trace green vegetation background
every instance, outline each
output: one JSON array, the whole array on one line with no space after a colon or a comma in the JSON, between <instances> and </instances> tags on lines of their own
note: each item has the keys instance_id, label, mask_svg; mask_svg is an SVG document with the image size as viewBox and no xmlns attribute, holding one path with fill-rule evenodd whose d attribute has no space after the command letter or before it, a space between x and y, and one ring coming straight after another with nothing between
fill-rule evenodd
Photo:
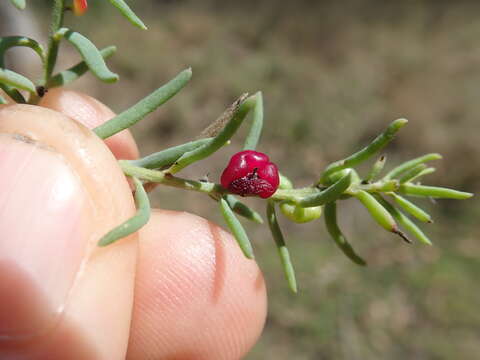
<instances>
[{"instance_id":1,"label":"green vegetation background","mask_svg":"<svg viewBox=\"0 0 480 360\"><path fill-rule=\"evenodd\" d=\"M264 91L266 126L259 151L265 151L298 186L312 182L328 162L342 158L363 146L395 118L406 117L411 121L385 151L389 166L428 152L441 152L445 158L437 164L437 172L427 178L429 183L479 193L480 141L480 3L472 1L302 1L246 0L162 1L129 1L150 28L147 33L136 29L112 11L108 3L90 1L92 10L81 18L68 17L70 26L87 35L100 47L116 44L119 51L109 62L122 77L118 85L100 85L90 74L75 87L89 92L120 112L186 67L193 66L194 80L176 97L133 130L143 155L190 139L195 136L242 92ZM322 221L301 226L282 221L301 285L298 296L289 294L266 226L246 224L267 281L269 296L269 315L263 336L246 359L478 359L480 351L479 226L480 205L476 197L466 201L420 202L434 215L435 223L425 227L435 247L408 246L373 223L366 211L352 200L340 204L340 222L352 243L368 261L368 268L360 268L348 261L329 240ZM153 194L155 206L190 211L222 223L214 202L203 196L170 189L157 189ZM186 172L197 179L207 174L216 181L224 165L241 142L239 137L236 144ZM263 203L254 199L248 202L260 210Z\"/></svg>"}]
</instances>

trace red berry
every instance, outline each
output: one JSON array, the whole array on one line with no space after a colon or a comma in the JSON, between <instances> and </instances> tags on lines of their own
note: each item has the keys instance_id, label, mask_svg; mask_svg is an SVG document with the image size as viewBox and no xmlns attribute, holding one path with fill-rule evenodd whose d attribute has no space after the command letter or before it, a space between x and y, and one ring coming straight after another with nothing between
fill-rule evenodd
<instances>
[{"instance_id":1,"label":"red berry","mask_svg":"<svg viewBox=\"0 0 480 360\"><path fill-rule=\"evenodd\" d=\"M74 0L73 3L73 10L75 15L80 16L84 14L87 10L88 6L87 0Z\"/></svg>"},{"instance_id":2,"label":"red berry","mask_svg":"<svg viewBox=\"0 0 480 360\"><path fill-rule=\"evenodd\" d=\"M221 185L234 193L243 196L259 196L263 198L267 198L273 195L279 186L279 177L278 170L275 164L270 162L268 156L263 153L250 150L246 150L237 153L232 156L229 163L221 175Z\"/></svg>"}]
</instances>

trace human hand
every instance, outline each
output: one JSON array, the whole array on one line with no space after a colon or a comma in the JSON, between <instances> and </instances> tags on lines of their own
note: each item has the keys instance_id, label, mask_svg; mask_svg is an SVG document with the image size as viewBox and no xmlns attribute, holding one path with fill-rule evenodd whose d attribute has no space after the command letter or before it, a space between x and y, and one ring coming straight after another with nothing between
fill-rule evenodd
<instances>
[{"instance_id":1,"label":"human hand","mask_svg":"<svg viewBox=\"0 0 480 360\"><path fill-rule=\"evenodd\" d=\"M266 313L266 293L263 278L255 262L245 258L231 236L214 224L191 214L160 210L153 211L150 221L139 233L105 248L97 248L96 243L103 234L133 214L134 208L129 188L111 153L118 158L134 158L139 155L135 142L127 130L105 141L112 152L106 149L97 137L66 119L60 112L92 128L115 115L102 104L87 96L61 89L49 91L39 104L58 112L23 105L10 107L0 106L0 172L2 176L0 201L0 359L238 359L248 352L262 330Z\"/></svg>"}]
</instances>

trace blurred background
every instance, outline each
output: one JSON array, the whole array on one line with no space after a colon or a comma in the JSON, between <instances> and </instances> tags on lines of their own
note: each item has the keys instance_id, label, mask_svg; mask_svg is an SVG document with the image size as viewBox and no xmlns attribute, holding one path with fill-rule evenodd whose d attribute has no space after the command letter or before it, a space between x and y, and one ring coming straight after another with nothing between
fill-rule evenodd
<instances>
[{"instance_id":1,"label":"blurred background","mask_svg":"<svg viewBox=\"0 0 480 360\"><path fill-rule=\"evenodd\" d=\"M411 121L385 150L388 167L428 152L440 152L445 158L435 164L438 171L425 179L426 183L479 193L480 129L480 1L408 1L354 0L346 1L202 0L146 0L129 2L150 29L146 33L133 27L105 1L90 1L90 11L80 19L68 14L66 25L86 35L100 48L114 43L119 51L107 63L122 76L119 84L103 85L89 74L71 87L91 94L120 112L186 68L192 65L195 77L181 93L132 129L143 155L192 139L243 92L264 91L266 124L260 146L299 187L314 181L329 162L345 157L366 144L396 118L405 117ZM475 198L465 201L419 201L433 216L436 223L423 227L435 246L407 245L377 226L361 206L352 200L341 202L339 220L345 233L370 266L361 269L346 259L329 238L322 220L304 225L282 222L297 273L300 290L296 296L289 293L266 225L246 224L268 284L269 314L263 335L246 359L478 359L480 351L479 228L480 203ZM49 1L29 1L30 12L21 13L3 0L0 9L0 35L46 35ZM153 204L168 209L187 210L223 224L214 202L200 194L161 188L153 192ZM242 137L238 135L230 146L208 160L187 169L186 176L198 179L207 174L215 182L230 156L240 148ZM34 78L39 76L39 63L28 61L29 52L18 51L12 66ZM67 55L57 69L78 63L78 55L66 44ZM261 200L249 199L248 203L263 213ZM35 22L30 16L36 10Z\"/></svg>"}]
</instances>

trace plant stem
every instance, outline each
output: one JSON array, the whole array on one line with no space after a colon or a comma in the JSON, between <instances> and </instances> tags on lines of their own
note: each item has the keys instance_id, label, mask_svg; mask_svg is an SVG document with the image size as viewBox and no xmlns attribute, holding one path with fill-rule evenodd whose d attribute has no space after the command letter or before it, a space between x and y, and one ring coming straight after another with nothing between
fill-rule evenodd
<instances>
[{"instance_id":1,"label":"plant stem","mask_svg":"<svg viewBox=\"0 0 480 360\"><path fill-rule=\"evenodd\" d=\"M56 63L58 51L59 43L60 40L55 37L56 32L62 27L64 14L65 2L64 0L54 0L52 12L52 19L50 27L49 42L48 46L46 62L45 67L44 80L43 84L47 84L51 77Z\"/></svg>"},{"instance_id":2,"label":"plant stem","mask_svg":"<svg viewBox=\"0 0 480 360\"><path fill-rule=\"evenodd\" d=\"M199 181L181 178L170 174L168 169L164 170L154 170L136 166L135 161L125 160L119 160L118 162L125 175L138 178L149 182L160 183L167 186L175 187L187 190L205 193L215 198L219 198L226 194L230 194L230 192L219 184L206 181ZM322 193L322 190L315 187L308 187L306 188L291 189L285 190L280 189L269 199L273 201L289 201L297 203Z\"/></svg>"},{"instance_id":3,"label":"plant stem","mask_svg":"<svg viewBox=\"0 0 480 360\"><path fill-rule=\"evenodd\" d=\"M386 180L386 181L382 179L376 182L370 184L364 185L359 185L358 188L365 191L373 193L374 192L388 192L397 191L400 186L399 181L395 180Z\"/></svg>"},{"instance_id":4,"label":"plant stem","mask_svg":"<svg viewBox=\"0 0 480 360\"><path fill-rule=\"evenodd\" d=\"M185 179L173 176L164 171L152 170L131 165L129 161L124 160L120 160L119 164L126 175L139 178L140 179L162 184L173 187L181 188L185 190L189 190L206 193L208 194L221 196L229 192L220 185L210 182L205 182Z\"/></svg>"}]
</instances>

